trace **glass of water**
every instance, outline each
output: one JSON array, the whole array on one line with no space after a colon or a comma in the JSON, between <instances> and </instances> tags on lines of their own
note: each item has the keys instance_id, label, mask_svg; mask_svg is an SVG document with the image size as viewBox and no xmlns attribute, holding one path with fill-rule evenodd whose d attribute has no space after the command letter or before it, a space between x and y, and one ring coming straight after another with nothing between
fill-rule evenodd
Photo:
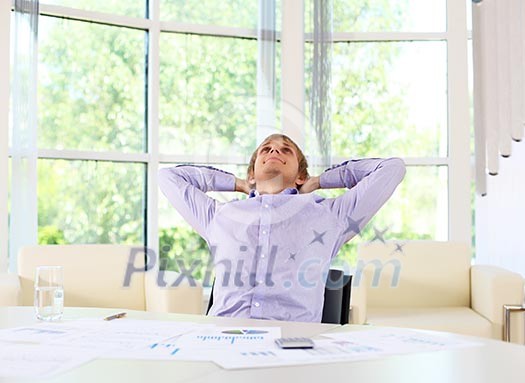
<instances>
[{"instance_id":1,"label":"glass of water","mask_svg":"<svg viewBox=\"0 0 525 383\"><path fill-rule=\"evenodd\" d=\"M51 321L60 320L63 314L64 301L63 280L63 272L61 266L41 266L36 269L34 289L35 293L34 300L34 305L37 318L46 321Z\"/></svg>"}]
</instances>

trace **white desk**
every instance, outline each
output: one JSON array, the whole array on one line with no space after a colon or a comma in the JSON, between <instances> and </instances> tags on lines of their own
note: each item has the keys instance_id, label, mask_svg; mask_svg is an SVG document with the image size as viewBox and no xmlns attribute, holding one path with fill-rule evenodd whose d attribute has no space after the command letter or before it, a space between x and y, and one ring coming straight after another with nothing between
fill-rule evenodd
<instances>
[{"instance_id":1,"label":"white desk","mask_svg":"<svg viewBox=\"0 0 525 383\"><path fill-rule=\"evenodd\" d=\"M380 359L355 362L322 364L318 365L238 370L232 371L223 369L210 362L185 362L110 360L96 360L46 381L51 382L112 382L146 382L151 383L170 382L215 382L241 383L255 382L274 383L287 382L294 383L313 382L320 383L343 382L441 382L499 382L525 382L525 347L504 342L485 339L478 339L483 346L462 349L387 357ZM253 325L266 326L277 325L281 327L283 336L305 336L314 337L326 331L353 331L366 330L366 326L334 326L334 325L218 318L177 314L160 314L127 310L129 318L183 321L210 322L222 325ZM35 323L33 309L29 307L0 307L0 328L13 327ZM101 317L116 312L110 309L66 308L65 318ZM468 338L450 334L451 337Z\"/></svg>"}]
</instances>

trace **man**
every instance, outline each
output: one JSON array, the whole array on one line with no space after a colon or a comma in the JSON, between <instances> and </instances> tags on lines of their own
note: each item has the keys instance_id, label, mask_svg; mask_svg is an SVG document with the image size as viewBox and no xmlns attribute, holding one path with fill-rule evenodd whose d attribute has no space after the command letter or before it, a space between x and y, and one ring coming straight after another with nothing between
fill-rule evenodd
<instances>
[{"instance_id":1,"label":"man","mask_svg":"<svg viewBox=\"0 0 525 383\"><path fill-rule=\"evenodd\" d=\"M405 175L405 165L400 158L351 160L330 168L319 176L309 177L305 156L297 145L286 135L275 134L266 138L252 155L246 179L237 178L232 174L213 168L184 165L160 170L159 179L161 189L171 203L195 230L206 240L214 258L216 277L211 315L313 322L321 322L325 281L330 262L343 244L359 233L392 194ZM248 194L248 198L221 203L206 195L207 191L239 191ZM338 198L324 198L312 193L319 188L348 188L347 192Z\"/></svg>"}]
</instances>

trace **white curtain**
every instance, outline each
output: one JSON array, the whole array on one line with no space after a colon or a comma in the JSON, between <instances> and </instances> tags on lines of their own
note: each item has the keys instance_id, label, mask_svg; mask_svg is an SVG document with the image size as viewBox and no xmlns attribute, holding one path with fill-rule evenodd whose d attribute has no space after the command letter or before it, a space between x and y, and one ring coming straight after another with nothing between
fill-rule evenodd
<instances>
[{"instance_id":1,"label":"white curtain","mask_svg":"<svg viewBox=\"0 0 525 383\"><path fill-rule=\"evenodd\" d=\"M304 97L304 51L292 44L304 44L303 22L295 24L297 12L300 12L301 22L304 15L303 1L295 0L282 0L283 14L287 14L287 21L292 21L293 26L289 25L283 26L281 46L283 67L282 74L283 93L282 108L282 131L308 150L309 163L312 168L329 166L331 159L331 69L332 45L332 0L314 0L306 1L312 8L313 37L311 41L313 47L311 60L312 66L309 103L310 109L310 126L305 133L304 122L304 98L297 94L298 89ZM258 47L257 78L257 143L261 142L263 138L277 131L276 120L276 74L275 61L277 36L276 29L276 0L259 0ZM289 62L294 62L300 68L290 69ZM303 140L306 132L308 144ZM294 58L288 57L292 53Z\"/></svg>"},{"instance_id":2,"label":"white curtain","mask_svg":"<svg viewBox=\"0 0 525 383\"><path fill-rule=\"evenodd\" d=\"M7 180L9 171L8 166L9 162L8 155L9 116L10 98L10 55L5 54L0 57L0 180ZM5 181L0 183L0 273L7 271L8 266L8 185ZM11 43L10 38L11 24L11 4L7 2L0 2L0 51L5 52L9 52Z\"/></svg>"},{"instance_id":3,"label":"white curtain","mask_svg":"<svg viewBox=\"0 0 525 383\"><path fill-rule=\"evenodd\" d=\"M275 70L276 38L276 5L275 0L259 0L258 37L257 85L257 143L260 144L265 137L275 132L276 128L276 94L275 90L276 84Z\"/></svg>"},{"instance_id":4,"label":"white curtain","mask_svg":"<svg viewBox=\"0 0 525 383\"><path fill-rule=\"evenodd\" d=\"M478 194L487 195L486 173L496 175L499 171L499 156L510 157L512 150L512 140L520 142L523 138L525 118L525 2L521 0L475 0L472 4L473 26L474 102L474 116L476 155L476 186Z\"/></svg>"},{"instance_id":5,"label":"white curtain","mask_svg":"<svg viewBox=\"0 0 525 383\"><path fill-rule=\"evenodd\" d=\"M14 44L12 93L13 117L11 203L9 252L10 256L9 269L12 271L16 270L16 260L18 251L21 246L37 243L37 127L37 54L38 14L39 4L38 0L15 0Z\"/></svg>"},{"instance_id":6,"label":"white curtain","mask_svg":"<svg viewBox=\"0 0 525 383\"><path fill-rule=\"evenodd\" d=\"M331 156L331 83L332 46L333 42L332 35L332 0L313 0L313 46L312 69L312 79L310 99L310 119L311 129L313 136L310 141L316 143L316 148L311 147L315 154L312 158L311 165L316 166L330 166Z\"/></svg>"}]
</instances>

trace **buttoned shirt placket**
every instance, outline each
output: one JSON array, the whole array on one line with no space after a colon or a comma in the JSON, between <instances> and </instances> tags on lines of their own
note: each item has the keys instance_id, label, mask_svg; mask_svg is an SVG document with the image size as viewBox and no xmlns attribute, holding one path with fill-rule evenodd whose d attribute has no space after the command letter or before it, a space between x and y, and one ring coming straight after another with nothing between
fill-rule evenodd
<instances>
[{"instance_id":1,"label":"buttoned shirt placket","mask_svg":"<svg viewBox=\"0 0 525 383\"><path fill-rule=\"evenodd\" d=\"M261 195L260 198L260 219L257 246L257 250L255 253L257 263L255 279L256 285L252 299L251 315L255 318L263 318L264 308L264 298L267 278L266 273L272 271L268 269L268 264L272 249L270 245L270 234L271 226L273 195Z\"/></svg>"}]
</instances>

